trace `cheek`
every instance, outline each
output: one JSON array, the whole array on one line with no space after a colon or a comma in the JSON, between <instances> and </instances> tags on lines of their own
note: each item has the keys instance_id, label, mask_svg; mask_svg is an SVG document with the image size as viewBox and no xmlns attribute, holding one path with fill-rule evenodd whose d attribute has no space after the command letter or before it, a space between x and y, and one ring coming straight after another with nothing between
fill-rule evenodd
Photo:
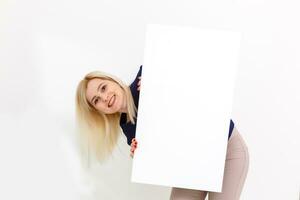
<instances>
[{"instance_id":1,"label":"cheek","mask_svg":"<svg viewBox=\"0 0 300 200\"><path fill-rule=\"evenodd\" d=\"M121 89L119 90L117 96L118 94L118 104L121 104L125 97L125 94L123 90Z\"/></svg>"}]
</instances>

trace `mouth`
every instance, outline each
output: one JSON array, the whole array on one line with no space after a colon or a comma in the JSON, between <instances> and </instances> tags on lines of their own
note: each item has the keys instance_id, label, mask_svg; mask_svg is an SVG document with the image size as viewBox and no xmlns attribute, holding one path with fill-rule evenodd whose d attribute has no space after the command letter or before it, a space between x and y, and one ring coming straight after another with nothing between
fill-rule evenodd
<instances>
[{"instance_id":1,"label":"mouth","mask_svg":"<svg viewBox=\"0 0 300 200\"><path fill-rule=\"evenodd\" d=\"M108 106L108 107L112 107L113 103L114 105L115 99L115 95L113 95L110 99Z\"/></svg>"}]
</instances>

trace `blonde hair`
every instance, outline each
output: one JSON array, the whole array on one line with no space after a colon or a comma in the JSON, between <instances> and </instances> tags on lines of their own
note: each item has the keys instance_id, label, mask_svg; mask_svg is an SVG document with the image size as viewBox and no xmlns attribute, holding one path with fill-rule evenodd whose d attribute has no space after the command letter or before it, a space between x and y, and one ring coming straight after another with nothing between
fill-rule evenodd
<instances>
[{"instance_id":1,"label":"blonde hair","mask_svg":"<svg viewBox=\"0 0 300 200\"><path fill-rule=\"evenodd\" d=\"M135 124L134 119L136 116L137 109L134 103L132 95L129 86L125 85L118 77L102 71L94 71L85 75L85 77L79 83L77 87L75 100L77 129L80 151L80 156L82 163L85 167L89 167L92 161L95 160L99 163L103 163L112 153L117 143L121 132L120 123L121 112L117 112L112 114L106 114L102 112L97 110L87 101L86 96L87 85L89 81L95 78L99 78L103 80L108 80L113 81L119 84L121 88L125 91L125 96L127 104L127 114L126 112L127 120L125 121Z\"/></svg>"}]
</instances>

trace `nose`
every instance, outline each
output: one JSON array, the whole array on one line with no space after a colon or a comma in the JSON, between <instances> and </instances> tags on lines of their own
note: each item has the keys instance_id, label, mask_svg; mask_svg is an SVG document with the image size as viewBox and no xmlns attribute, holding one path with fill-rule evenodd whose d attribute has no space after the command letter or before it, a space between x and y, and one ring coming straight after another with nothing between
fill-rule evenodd
<instances>
[{"instance_id":1,"label":"nose","mask_svg":"<svg viewBox=\"0 0 300 200\"><path fill-rule=\"evenodd\" d=\"M100 99L104 102L108 102L108 97L110 97L106 94L102 94L100 97Z\"/></svg>"}]
</instances>

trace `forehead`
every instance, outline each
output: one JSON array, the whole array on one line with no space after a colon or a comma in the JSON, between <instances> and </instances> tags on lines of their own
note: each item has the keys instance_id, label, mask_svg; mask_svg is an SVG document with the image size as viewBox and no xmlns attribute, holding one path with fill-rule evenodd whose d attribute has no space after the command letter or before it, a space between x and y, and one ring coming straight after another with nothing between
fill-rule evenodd
<instances>
[{"instance_id":1,"label":"forehead","mask_svg":"<svg viewBox=\"0 0 300 200\"><path fill-rule=\"evenodd\" d=\"M98 89L96 88L100 85L98 84L105 82L103 81L107 81L99 78L95 78L90 80L89 80L87 84L87 90L92 89Z\"/></svg>"}]
</instances>

